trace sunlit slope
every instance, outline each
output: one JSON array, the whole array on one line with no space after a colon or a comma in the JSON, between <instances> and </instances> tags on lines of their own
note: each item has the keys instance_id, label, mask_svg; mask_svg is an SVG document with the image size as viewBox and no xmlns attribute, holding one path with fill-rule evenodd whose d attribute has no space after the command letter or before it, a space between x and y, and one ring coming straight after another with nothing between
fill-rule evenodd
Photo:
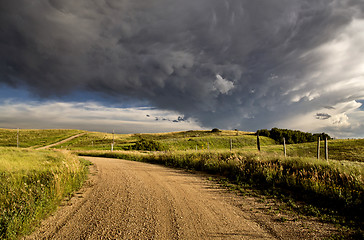
<instances>
[{"instance_id":1,"label":"sunlit slope","mask_svg":"<svg viewBox=\"0 0 364 240\"><path fill-rule=\"evenodd\" d=\"M48 145L62 140L82 132L84 132L80 130L76 130L54 129L46 129L42 130L30 129L20 129L18 134L18 129L0 129L0 147L16 147L19 141L19 147L24 148L30 147L34 148Z\"/></svg>"},{"instance_id":2,"label":"sunlit slope","mask_svg":"<svg viewBox=\"0 0 364 240\"><path fill-rule=\"evenodd\" d=\"M161 150L193 150L191 149L206 150L208 149L213 150L230 149L230 145L234 149L249 147L255 148L256 144L256 136L252 132L232 131L223 130L218 132L206 131L189 131L165 133L143 134L116 134L92 132L86 134L78 138L61 145L57 146L57 148L65 148L75 150L106 150L111 149L111 145L114 141L114 150L129 150L133 149L136 143L142 140L144 140L158 143L161 147ZM275 144L275 141L266 137L261 137L260 140L262 146Z\"/></svg>"},{"instance_id":3,"label":"sunlit slope","mask_svg":"<svg viewBox=\"0 0 364 240\"><path fill-rule=\"evenodd\" d=\"M329 159L355 161L364 162L364 139L340 139L336 140L328 140L328 155ZM287 145L287 156L300 157L317 157L317 142L310 142L312 143L293 144ZM270 152L283 153L283 145L271 145L262 148L263 151ZM325 154L324 141L321 141L320 146L320 158L323 159L325 158Z\"/></svg>"}]
</instances>

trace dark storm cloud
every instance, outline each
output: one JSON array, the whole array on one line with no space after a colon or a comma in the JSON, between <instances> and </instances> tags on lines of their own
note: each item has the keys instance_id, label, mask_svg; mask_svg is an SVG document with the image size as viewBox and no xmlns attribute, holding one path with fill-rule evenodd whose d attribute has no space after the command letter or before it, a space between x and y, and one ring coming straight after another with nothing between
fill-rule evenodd
<instances>
[{"instance_id":1,"label":"dark storm cloud","mask_svg":"<svg viewBox=\"0 0 364 240\"><path fill-rule=\"evenodd\" d=\"M326 113L318 113L315 115L316 119L325 120L331 118L331 115Z\"/></svg>"},{"instance_id":2,"label":"dark storm cloud","mask_svg":"<svg viewBox=\"0 0 364 240\"><path fill-rule=\"evenodd\" d=\"M363 4L353 0L281 0L277 1L265 0L256 1L240 0L154 0L146 1L124 0L47 0L30 1L19 0L15 1L0 1L0 82L15 86L25 86L43 97L61 96L77 90L94 91L117 100L123 97L147 101L153 106L179 112L187 118L192 117L205 126L252 129L267 127L284 116L293 116L300 112L308 112L320 106L334 106L341 101L364 99L363 86L359 86L360 92L353 96L352 89L344 89L341 95L323 95L317 91L328 84L336 85L350 76L339 76L324 83L312 75L322 63L322 55L311 52L335 38L357 19L363 18Z\"/></svg>"}]
</instances>

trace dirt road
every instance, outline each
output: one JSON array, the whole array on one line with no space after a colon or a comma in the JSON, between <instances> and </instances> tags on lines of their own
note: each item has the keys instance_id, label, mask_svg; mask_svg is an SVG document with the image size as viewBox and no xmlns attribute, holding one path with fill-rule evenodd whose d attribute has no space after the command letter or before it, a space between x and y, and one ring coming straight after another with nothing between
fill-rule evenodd
<instances>
[{"instance_id":1,"label":"dirt road","mask_svg":"<svg viewBox=\"0 0 364 240\"><path fill-rule=\"evenodd\" d=\"M37 148L37 150L46 149L54 146L59 145L66 142L78 137L79 137L87 133L81 133L76 135L75 135L61 141L45 146Z\"/></svg>"},{"instance_id":2,"label":"dirt road","mask_svg":"<svg viewBox=\"0 0 364 240\"><path fill-rule=\"evenodd\" d=\"M287 226L271 222L271 226L251 212L252 206L247 198L235 201L233 196L198 174L192 174L182 171L144 163L112 159L84 157L94 163L94 172L87 185L62 207L56 214L45 221L39 230L28 239L303 239L313 239L319 236L302 235L299 229L287 229Z\"/></svg>"}]
</instances>

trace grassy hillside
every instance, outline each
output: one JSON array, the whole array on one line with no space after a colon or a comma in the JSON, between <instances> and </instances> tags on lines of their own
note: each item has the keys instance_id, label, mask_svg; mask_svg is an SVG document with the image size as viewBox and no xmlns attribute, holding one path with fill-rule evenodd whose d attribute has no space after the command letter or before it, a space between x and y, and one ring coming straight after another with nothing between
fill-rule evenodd
<instances>
[{"instance_id":1,"label":"grassy hillside","mask_svg":"<svg viewBox=\"0 0 364 240\"><path fill-rule=\"evenodd\" d=\"M254 148L256 145L256 137L252 133L232 131L210 132L212 131L187 131L183 132L162 133L150 134L114 134L114 150L125 150L132 149L138 141L145 140L154 141L160 144L164 150L168 150L172 151L179 150L189 150L196 149L200 150L207 149L213 150L224 149L230 149L230 138L232 142L233 149L236 149L246 147L250 147ZM109 133L100 133L92 132L73 140L55 147L58 148L65 148L73 150L109 150L111 146L113 135ZM266 137L261 137L261 145L263 146L275 144L275 141Z\"/></svg>"},{"instance_id":2,"label":"grassy hillside","mask_svg":"<svg viewBox=\"0 0 364 240\"><path fill-rule=\"evenodd\" d=\"M34 148L44 146L60 141L69 137L78 134L84 131L76 130L50 129L46 130L21 129L19 131L19 147L24 148L30 147ZM17 147L17 129L0 129L0 147Z\"/></svg>"},{"instance_id":3,"label":"grassy hillside","mask_svg":"<svg viewBox=\"0 0 364 240\"><path fill-rule=\"evenodd\" d=\"M80 187L86 176L87 172L86 163L80 161L77 157L66 152L55 152L47 150L37 151L36 150L12 148L0 148L0 180L1 184L0 193L0 239L16 239L20 236L31 232L41 219L55 209L63 198Z\"/></svg>"},{"instance_id":4,"label":"grassy hillside","mask_svg":"<svg viewBox=\"0 0 364 240\"><path fill-rule=\"evenodd\" d=\"M136 143L142 139L156 142L161 145L163 150L173 151L188 150L197 150L201 151L212 150L230 150L230 140L232 140L232 146L234 150L243 150L249 152L256 151L256 137L253 133L237 131L224 131L219 132L203 131L191 131L164 133L148 134L114 134L114 150L132 150ZM355 140L329 140L329 158L336 160L344 160L364 162L364 139L357 139ZM89 132L86 134L54 148L60 148L74 150L110 150L113 139L113 134L109 133ZM310 142L312 143L292 144L287 144L287 156L296 157L316 157L316 142ZM262 152L283 154L283 146L277 144L274 140L267 137L260 137L261 148ZM321 140L321 158L324 159L324 142Z\"/></svg>"},{"instance_id":5,"label":"grassy hillside","mask_svg":"<svg viewBox=\"0 0 364 240\"><path fill-rule=\"evenodd\" d=\"M364 139L341 139L337 140L329 140L328 143L329 155L329 159L340 160L356 161L360 162L364 162ZM293 144L287 145L287 156L296 157L317 157L317 145L316 141L311 143ZM263 148L264 151L269 152L282 153L283 145L271 145ZM325 158L324 145L324 141L321 141L320 156L321 160Z\"/></svg>"},{"instance_id":6,"label":"grassy hillside","mask_svg":"<svg viewBox=\"0 0 364 240\"><path fill-rule=\"evenodd\" d=\"M256 136L249 134L239 136L213 136L215 135L210 136L194 137L174 138L164 139L159 141L162 145L168 147L167 150L188 150L198 148L196 149L204 150L208 149L212 150L223 149L230 149L230 140L233 149L240 149L246 147L256 147ZM275 144L274 140L264 137L260 137L262 147L263 146L268 145Z\"/></svg>"},{"instance_id":7,"label":"grassy hillside","mask_svg":"<svg viewBox=\"0 0 364 240\"><path fill-rule=\"evenodd\" d=\"M86 134L77 138L71 140L65 143L55 146L54 148L62 149L77 150L111 150L111 144L113 141L113 134L109 133L93 132L87 132ZM115 144L114 149L117 150L129 149L131 145L132 147L138 139L135 134L114 134L114 140Z\"/></svg>"}]
</instances>

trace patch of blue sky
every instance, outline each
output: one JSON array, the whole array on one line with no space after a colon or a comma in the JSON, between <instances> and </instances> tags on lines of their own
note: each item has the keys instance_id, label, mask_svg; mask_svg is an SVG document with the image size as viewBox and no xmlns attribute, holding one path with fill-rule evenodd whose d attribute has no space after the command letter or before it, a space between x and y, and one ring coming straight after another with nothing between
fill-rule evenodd
<instances>
[{"instance_id":1,"label":"patch of blue sky","mask_svg":"<svg viewBox=\"0 0 364 240\"><path fill-rule=\"evenodd\" d=\"M360 108L363 112L364 110L364 100L358 100L356 101L362 104Z\"/></svg>"},{"instance_id":2,"label":"patch of blue sky","mask_svg":"<svg viewBox=\"0 0 364 240\"><path fill-rule=\"evenodd\" d=\"M131 99L120 98L119 100L108 98L94 92L82 91L73 92L65 96L59 97L55 96L47 98L42 98L29 92L26 88L15 88L10 86L4 85L0 85L0 101L3 102L7 100L18 102L76 102L80 103L91 102L95 102L106 107L113 108L133 108L138 107L147 108L151 108L147 102L139 100Z\"/></svg>"},{"instance_id":3,"label":"patch of blue sky","mask_svg":"<svg viewBox=\"0 0 364 240\"><path fill-rule=\"evenodd\" d=\"M10 87L4 85L0 85L0 100L12 99L17 100L28 100L30 97L31 99L29 92L23 89L19 89Z\"/></svg>"}]
</instances>

